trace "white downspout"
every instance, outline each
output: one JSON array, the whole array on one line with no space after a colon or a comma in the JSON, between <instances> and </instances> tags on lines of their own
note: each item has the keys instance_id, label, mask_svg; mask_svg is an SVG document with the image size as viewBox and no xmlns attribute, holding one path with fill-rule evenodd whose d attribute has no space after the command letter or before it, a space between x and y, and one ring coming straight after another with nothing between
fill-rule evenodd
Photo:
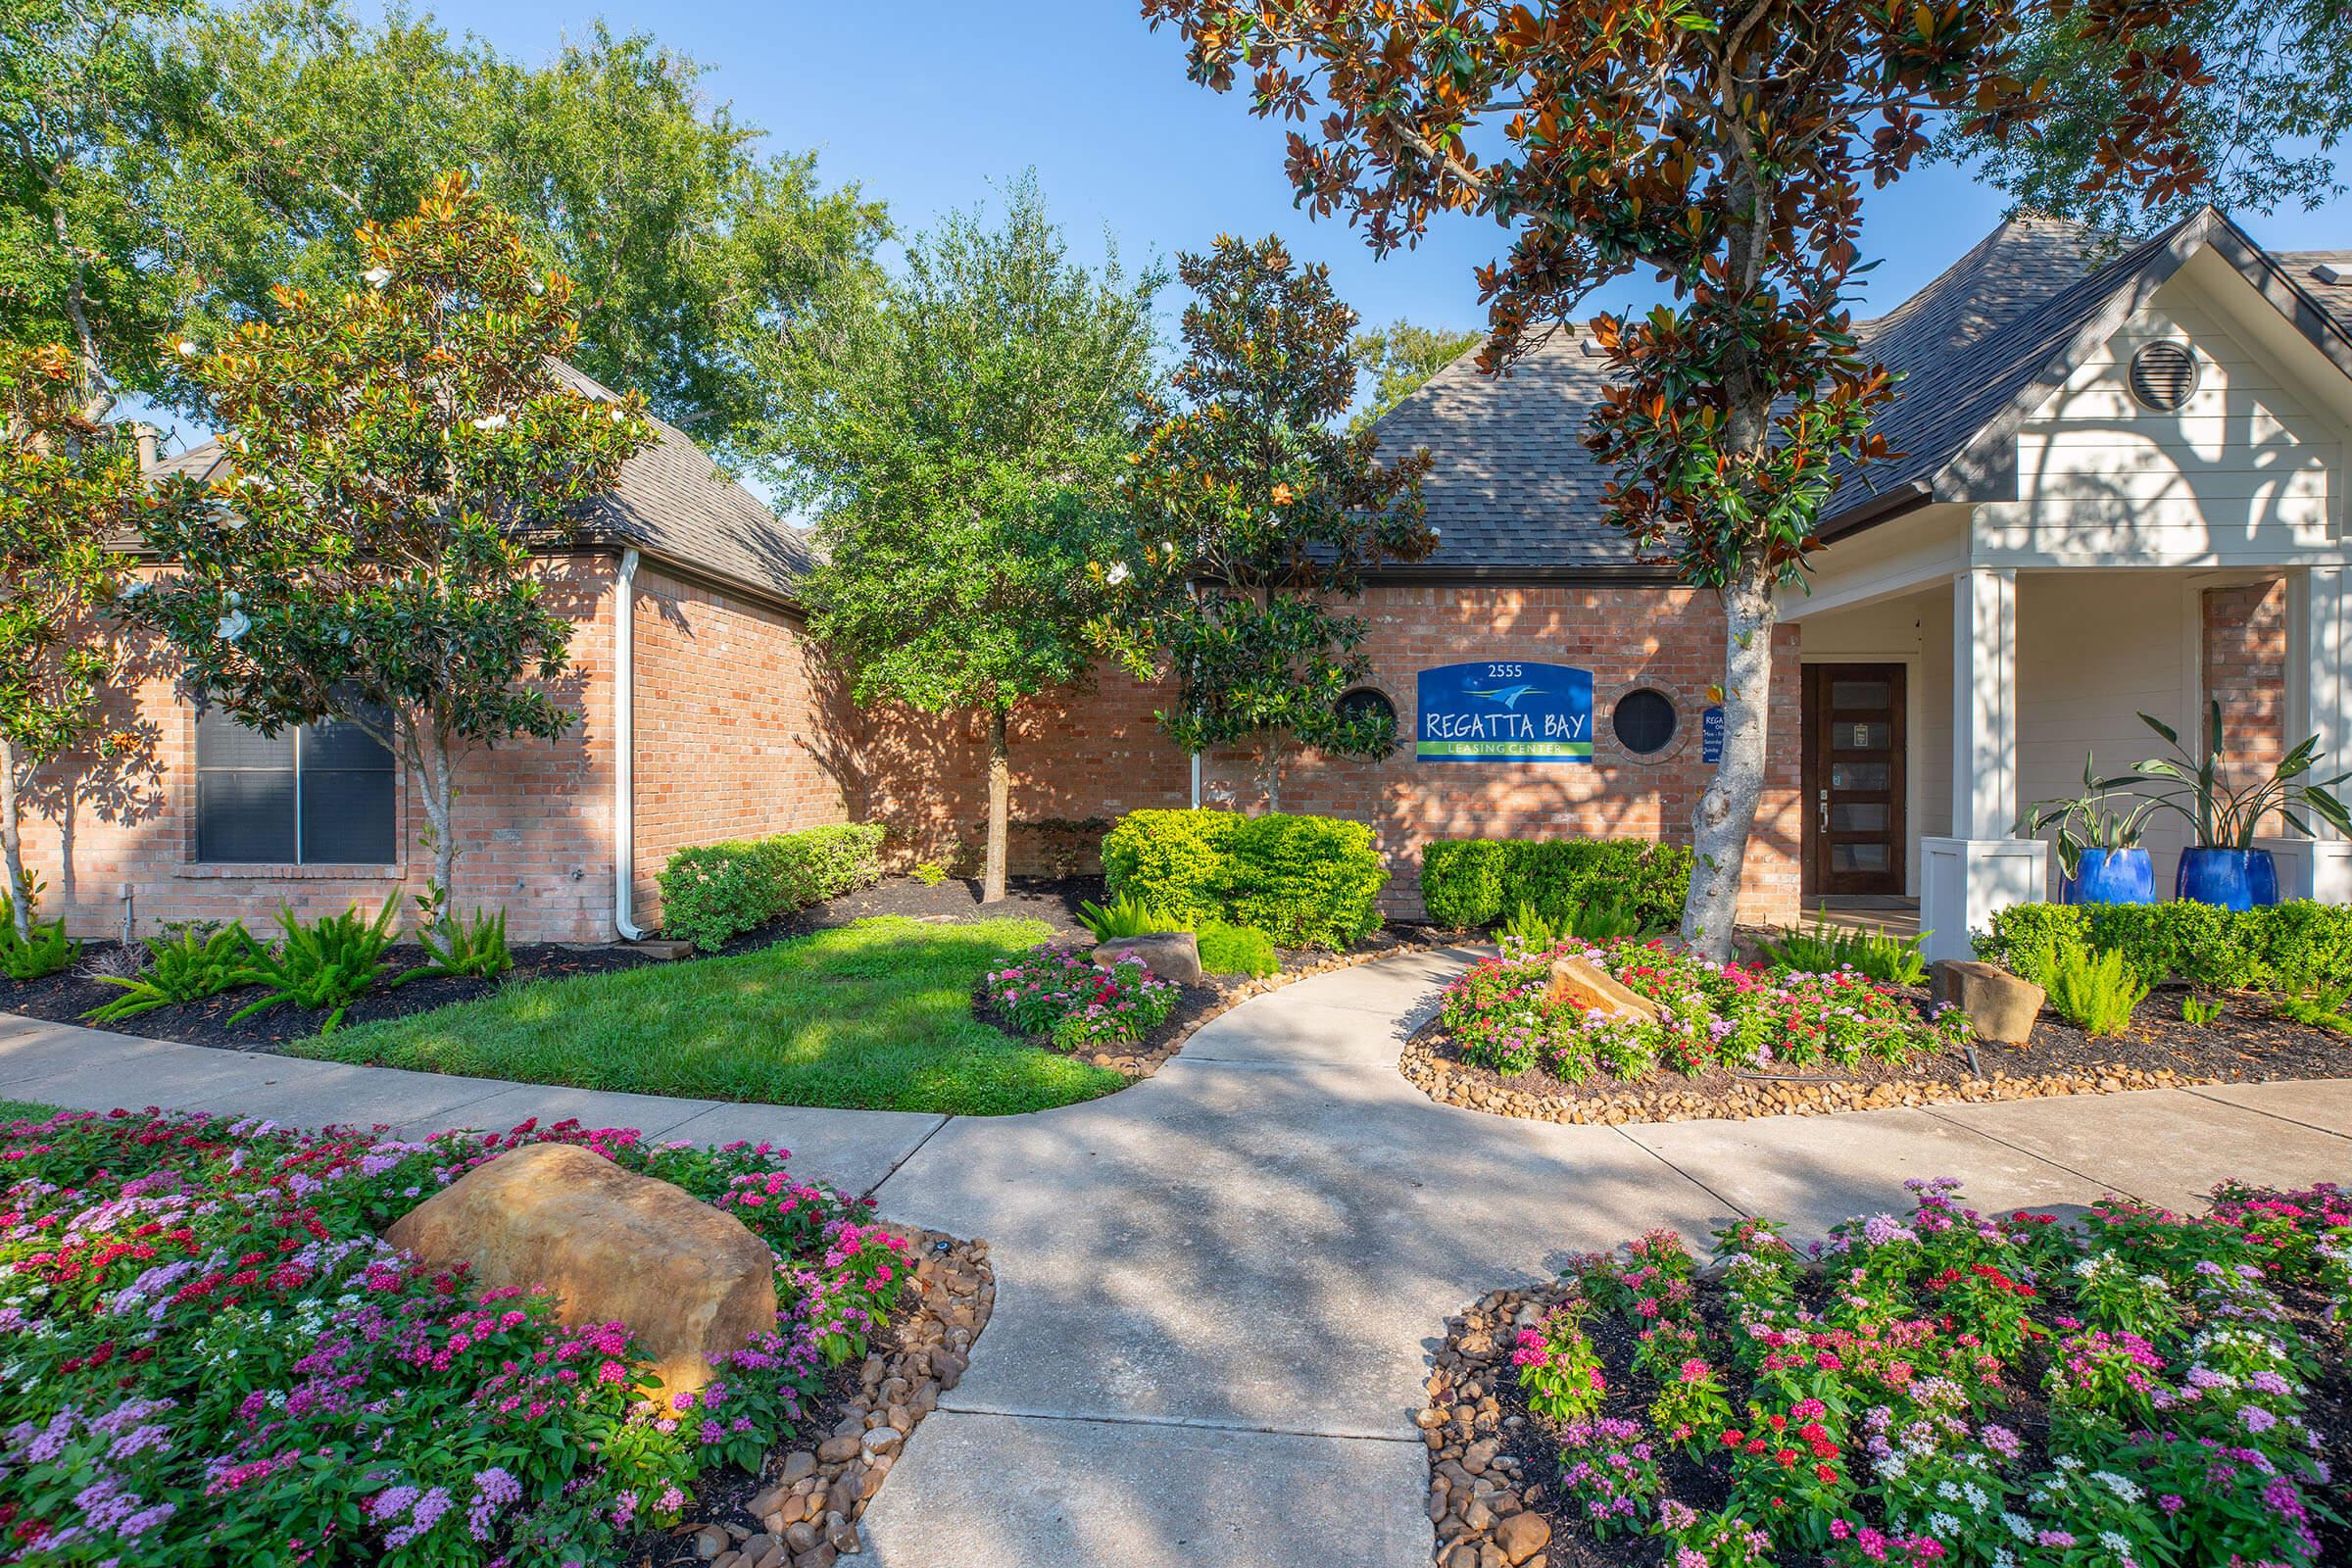
<instances>
[{"instance_id":1,"label":"white downspout","mask_svg":"<svg viewBox=\"0 0 2352 1568\"><path fill-rule=\"evenodd\" d=\"M1201 779L1202 775L1201 757L1198 751L1191 755L1191 808L1196 810L1200 809L1201 798Z\"/></svg>"},{"instance_id":2,"label":"white downspout","mask_svg":"<svg viewBox=\"0 0 2352 1568\"><path fill-rule=\"evenodd\" d=\"M613 740L614 763L613 928L623 942L643 941L647 934L633 922L633 859L634 838L633 784L634 723L633 622L634 579L639 563L639 551L632 547L623 553L617 576L613 632L614 654Z\"/></svg>"}]
</instances>

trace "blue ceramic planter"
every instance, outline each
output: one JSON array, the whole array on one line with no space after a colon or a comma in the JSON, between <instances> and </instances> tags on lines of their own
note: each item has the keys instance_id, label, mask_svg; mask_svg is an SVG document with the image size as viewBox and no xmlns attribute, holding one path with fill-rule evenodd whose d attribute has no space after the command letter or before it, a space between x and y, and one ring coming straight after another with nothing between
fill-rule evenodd
<instances>
[{"instance_id":1,"label":"blue ceramic planter","mask_svg":"<svg viewBox=\"0 0 2352 1568\"><path fill-rule=\"evenodd\" d=\"M2270 851L2194 848L2183 850L2176 879L2175 898L2214 905L2236 911L2279 903L2276 865Z\"/></svg>"},{"instance_id":2,"label":"blue ceramic planter","mask_svg":"<svg viewBox=\"0 0 2352 1568\"><path fill-rule=\"evenodd\" d=\"M2153 866L2148 851L2137 848L2112 850L2090 848L2081 851L2078 874L2061 879L2060 902L2070 905L2110 904L2148 904L2154 902Z\"/></svg>"}]
</instances>

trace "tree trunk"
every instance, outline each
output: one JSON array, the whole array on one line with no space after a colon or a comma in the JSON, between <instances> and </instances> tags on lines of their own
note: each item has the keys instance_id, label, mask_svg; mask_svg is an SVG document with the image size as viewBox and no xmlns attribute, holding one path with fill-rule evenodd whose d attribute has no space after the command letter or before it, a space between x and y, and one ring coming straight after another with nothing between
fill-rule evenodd
<instances>
[{"instance_id":1,"label":"tree trunk","mask_svg":"<svg viewBox=\"0 0 2352 1568\"><path fill-rule=\"evenodd\" d=\"M1002 705L990 708L989 755L987 776L988 811L981 895L983 904L1002 902L1006 895L1006 864L1008 854L1009 773L1006 710Z\"/></svg>"},{"instance_id":2,"label":"tree trunk","mask_svg":"<svg viewBox=\"0 0 2352 1568\"><path fill-rule=\"evenodd\" d=\"M1264 802L1264 811L1269 814L1279 813L1283 759L1283 745L1279 734L1269 733L1262 742L1259 754L1259 783Z\"/></svg>"},{"instance_id":3,"label":"tree trunk","mask_svg":"<svg viewBox=\"0 0 2352 1568\"><path fill-rule=\"evenodd\" d=\"M426 813L433 859L431 883L441 920L455 918L453 884L457 848L453 830L455 770L445 736L435 735L427 742L413 715L403 713L398 719L406 758L418 782L420 799Z\"/></svg>"},{"instance_id":4,"label":"tree trunk","mask_svg":"<svg viewBox=\"0 0 2352 1568\"><path fill-rule=\"evenodd\" d=\"M29 940L31 919L23 856L17 766L14 746L0 736L0 871L7 879L5 892L17 937Z\"/></svg>"},{"instance_id":5,"label":"tree trunk","mask_svg":"<svg viewBox=\"0 0 2352 1568\"><path fill-rule=\"evenodd\" d=\"M1726 616L1726 661L1723 686L1724 731L1722 760L1692 817L1693 868L1681 930L1688 947L1720 962L1730 957L1745 854L1763 790L1768 739L1767 714L1772 683L1772 639L1778 616L1769 569L1759 562L1748 562L1719 593Z\"/></svg>"}]
</instances>

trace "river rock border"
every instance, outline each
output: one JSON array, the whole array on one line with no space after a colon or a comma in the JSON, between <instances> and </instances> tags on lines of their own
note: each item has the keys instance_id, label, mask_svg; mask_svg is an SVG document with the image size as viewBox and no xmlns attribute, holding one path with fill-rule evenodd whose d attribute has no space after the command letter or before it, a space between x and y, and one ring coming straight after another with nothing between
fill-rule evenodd
<instances>
[{"instance_id":1,"label":"river rock border","mask_svg":"<svg viewBox=\"0 0 2352 1568\"><path fill-rule=\"evenodd\" d=\"M992 1314L997 1290L986 1241L961 1241L937 1232L886 1227L908 1241L916 1257L917 1304L894 1323L895 1345L869 1352L830 1433L813 1446L794 1446L771 1456L740 1516L679 1526L697 1557L714 1568L833 1568L839 1557L864 1550L858 1521L922 1420L961 1379L976 1340Z\"/></svg>"},{"instance_id":2,"label":"river rock border","mask_svg":"<svg viewBox=\"0 0 2352 1568\"><path fill-rule=\"evenodd\" d=\"M1542 1484L1528 1482L1520 1459L1505 1451L1528 1419L1520 1413L1503 1414L1495 1390L1511 1373L1510 1353L1518 1328L1536 1326L1559 1298L1559 1292L1499 1290L1489 1294L1446 1323L1446 1335L1424 1386L1428 1403L1414 1417L1428 1450L1430 1473L1428 1514L1435 1532L1433 1562L1440 1568L1547 1568L1552 1526L1542 1509Z\"/></svg>"},{"instance_id":3,"label":"river rock border","mask_svg":"<svg viewBox=\"0 0 2352 1568\"><path fill-rule=\"evenodd\" d=\"M1957 1102L1982 1102L2138 1090L2177 1089L2230 1081L2109 1063L2076 1072L2013 1077L1996 1071L1985 1077L1957 1080L1897 1079L1875 1082L1791 1083L1741 1079L1729 1094L1713 1095L1663 1085L1625 1084L1609 1092L1564 1099L1503 1085L1481 1084L1437 1052L1441 1034L1432 1026L1408 1041L1398 1060L1401 1074L1437 1102L1490 1113L1566 1124L1623 1125L1703 1119L1746 1119Z\"/></svg>"}]
</instances>

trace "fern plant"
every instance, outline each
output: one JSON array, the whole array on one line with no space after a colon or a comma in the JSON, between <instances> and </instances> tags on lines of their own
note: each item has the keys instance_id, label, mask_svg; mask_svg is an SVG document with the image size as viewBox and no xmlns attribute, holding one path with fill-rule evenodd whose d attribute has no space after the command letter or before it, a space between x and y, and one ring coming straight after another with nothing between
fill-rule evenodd
<instances>
[{"instance_id":1,"label":"fern plant","mask_svg":"<svg viewBox=\"0 0 2352 1568\"><path fill-rule=\"evenodd\" d=\"M416 896L419 908L418 940L428 958L423 965L400 975L392 984L404 984L412 980L443 976L494 979L514 967L507 937L507 917L504 909L486 912L477 908L469 920L444 914L439 890Z\"/></svg>"},{"instance_id":2,"label":"fern plant","mask_svg":"<svg viewBox=\"0 0 2352 1568\"><path fill-rule=\"evenodd\" d=\"M1638 937L1645 934L1643 918L1639 911L1616 900L1590 902L1570 908L1560 926L1560 935L1592 943L1600 943Z\"/></svg>"},{"instance_id":3,"label":"fern plant","mask_svg":"<svg viewBox=\"0 0 2352 1568\"><path fill-rule=\"evenodd\" d=\"M223 927L207 921L169 926L163 934L145 940L148 958L139 974L129 977L101 975L98 982L120 988L123 994L82 1014L89 1022L105 1023L134 1016L167 1005L200 1001L243 985L257 957L257 946L240 922L232 921Z\"/></svg>"},{"instance_id":4,"label":"fern plant","mask_svg":"<svg viewBox=\"0 0 2352 1568\"><path fill-rule=\"evenodd\" d=\"M398 894L389 897L372 921L364 917L356 907L306 925L289 906L281 906L277 919L285 937L275 950L259 949L244 974L249 982L269 988L268 996L230 1016L230 1023L242 1022L279 1004L291 1003L311 1010L327 1012L319 1034L332 1034L351 1004L378 984L392 967L386 956L396 937Z\"/></svg>"},{"instance_id":5,"label":"fern plant","mask_svg":"<svg viewBox=\"0 0 2352 1568\"><path fill-rule=\"evenodd\" d=\"M1818 912L1814 929L1788 928L1777 941L1767 940L1758 945L1774 965L1800 972L1831 973L1848 967L1872 980L1886 984L1910 986L1925 982L1928 965L1921 950L1928 933L1901 939L1882 930L1866 932L1831 926L1824 906Z\"/></svg>"},{"instance_id":6,"label":"fern plant","mask_svg":"<svg viewBox=\"0 0 2352 1568\"><path fill-rule=\"evenodd\" d=\"M1514 910L1497 926L1496 935L1502 943L1528 950L1538 950L1550 947L1564 934L1529 901L1522 900Z\"/></svg>"},{"instance_id":7,"label":"fern plant","mask_svg":"<svg viewBox=\"0 0 2352 1568\"><path fill-rule=\"evenodd\" d=\"M80 942L68 938L63 916L44 923L34 917L42 885L26 872L18 891L27 917L29 936L20 937L16 930L12 902L0 897L0 974L13 981L28 982L65 970L80 956Z\"/></svg>"},{"instance_id":8,"label":"fern plant","mask_svg":"<svg viewBox=\"0 0 2352 1568\"><path fill-rule=\"evenodd\" d=\"M2347 1004L2352 1002L2352 988L2339 984L2317 986L2307 993L2281 995L2271 1000L2274 1010L2281 1016L2307 1027L2319 1028L2341 1034L2352 1034L2352 1016L2347 1015Z\"/></svg>"},{"instance_id":9,"label":"fern plant","mask_svg":"<svg viewBox=\"0 0 2352 1568\"><path fill-rule=\"evenodd\" d=\"M1082 902L1077 919L1100 942L1183 930L1183 924L1148 905L1131 893L1123 893L1106 907L1091 901Z\"/></svg>"},{"instance_id":10,"label":"fern plant","mask_svg":"<svg viewBox=\"0 0 2352 1568\"><path fill-rule=\"evenodd\" d=\"M2208 1000L2199 997L2193 991L2183 995L2181 1003L2181 1015L2183 1023L2196 1028L2208 1027L2219 1019L2227 1009L2227 1003L2219 998Z\"/></svg>"},{"instance_id":11,"label":"fern plant","mask_svg":"<svg viewBox=\"0 0 2352 1568\"><path fill-rule=\"evenodd\" d=\"M2129 1026L2135 1009L2151 989L2130 969L2121 951L2110 950L2093 954L2075 944L2050 951L2042 981L2048 1003L2061 1016L2092 1037L2120 1034Z\"/></svg>"}]
</instances>

